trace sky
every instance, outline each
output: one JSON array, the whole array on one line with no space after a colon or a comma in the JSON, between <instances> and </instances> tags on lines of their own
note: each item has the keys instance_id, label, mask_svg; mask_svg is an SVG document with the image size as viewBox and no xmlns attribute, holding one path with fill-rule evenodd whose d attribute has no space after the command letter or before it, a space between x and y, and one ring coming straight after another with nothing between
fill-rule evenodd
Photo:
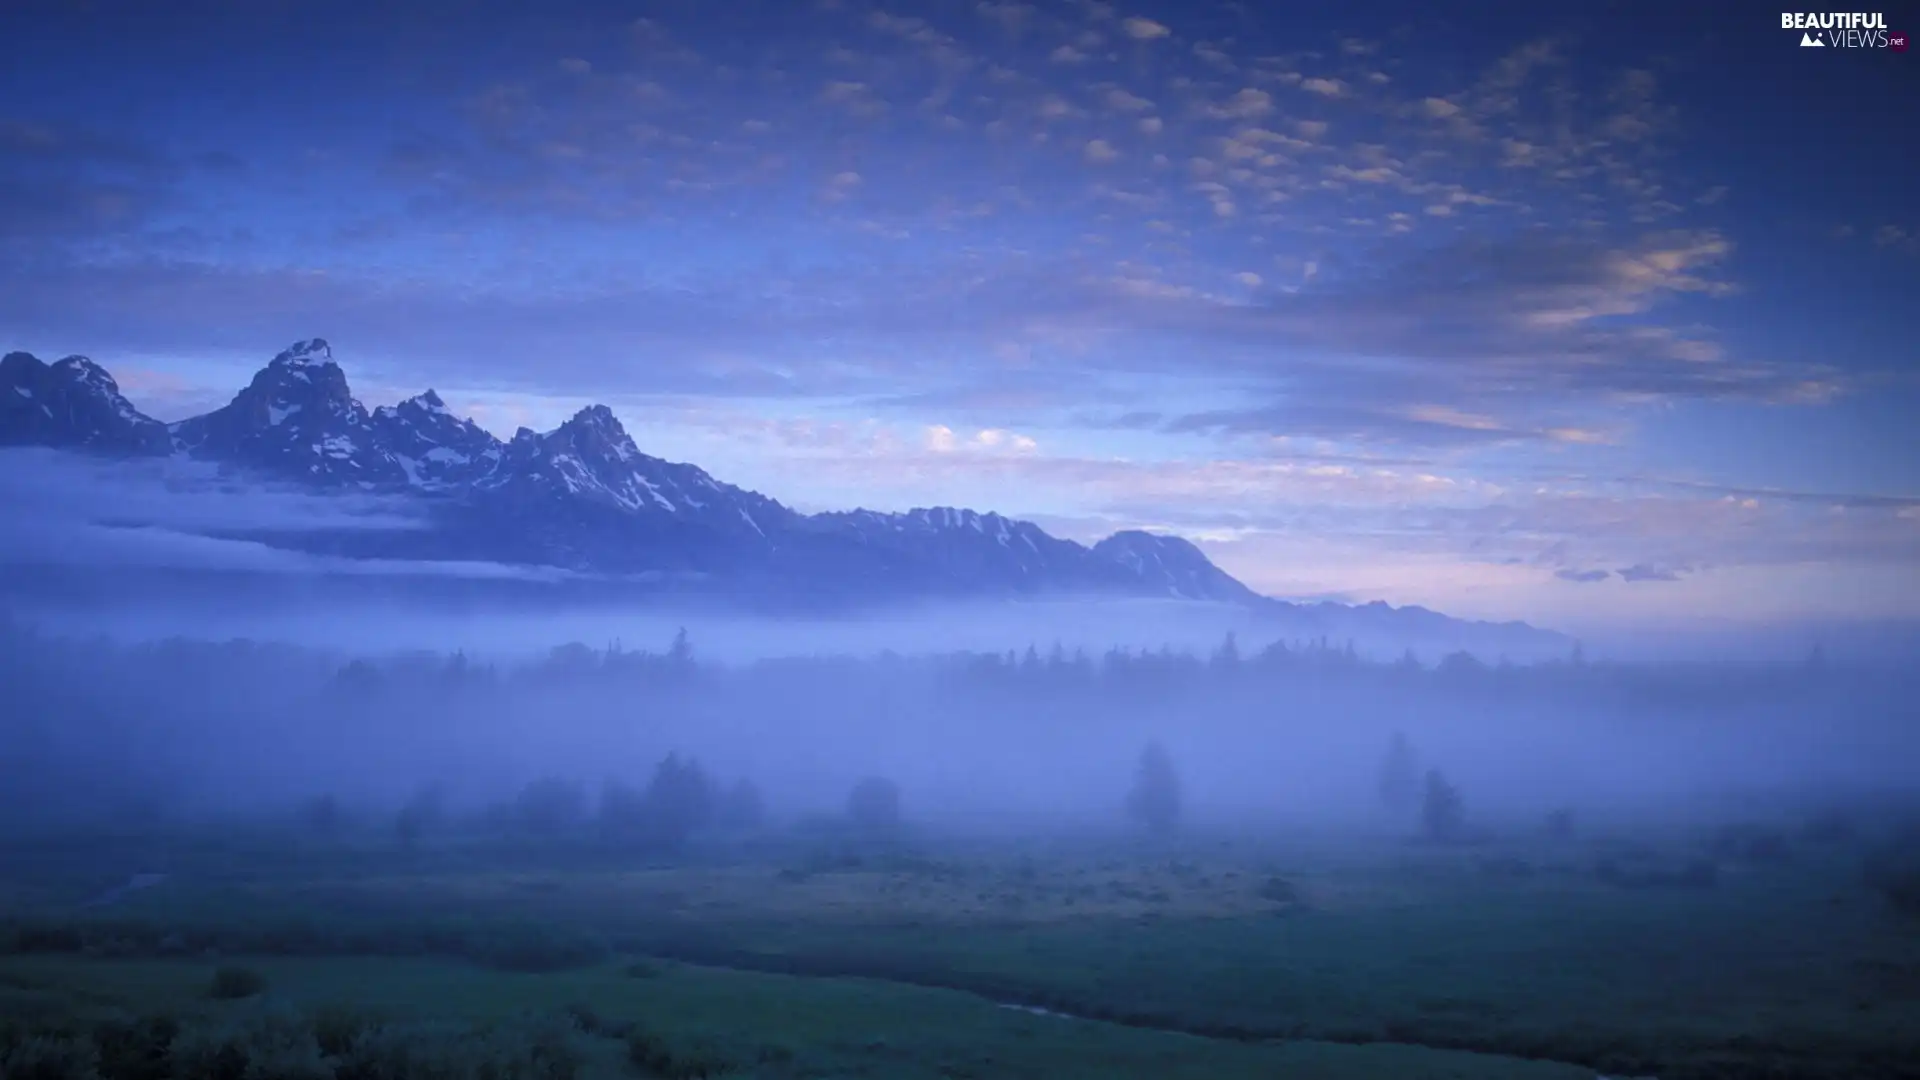
<instances>
[{"instance_id":1,"label":"sky","mask_svg":"<svg viewBox=\"0 0 1920 1080\"><path fill-rule=\"evenodd\" d=\"M1920 99L1920 56L1887 48L1803 48L1774 10L1739 4L1509 5L1018 2L430 3L9 1L0 24L0 348L93 356L152 415L174 420L220 404L289 342L324 336L369 407L430 388L498 434L552 426L588 402L611 404L643 449L808 510L963 505L1027 518L1080 541L1126 527L1180 532L1257 590L1287 597L1390 602L1576 630L1877 622L1920 612L1920 360L1911 317L1920 292L1920 162L1901 128ZM1882 13L1891 31L1920 22L1912 6Z\"/></svg>"}]
</instances>

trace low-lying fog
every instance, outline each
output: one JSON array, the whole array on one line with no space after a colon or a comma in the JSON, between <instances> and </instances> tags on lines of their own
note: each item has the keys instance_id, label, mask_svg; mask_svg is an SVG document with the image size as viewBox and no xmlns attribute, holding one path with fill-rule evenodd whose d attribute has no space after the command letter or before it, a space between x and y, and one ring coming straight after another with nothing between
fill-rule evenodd
<instances>
[{"instance_id":1,"label":"low-lying fog","mask_svg":"<svg viewBox=\"0 0 1920 1080\"><path fill-rule=\"evenodd\" d=\"M324 648L243 643L115 643L10 623L1 642L0 813L15 830L74 818L240 811L286 813L322 795L386 814L427 785L443 785L453 806L479 810L544 777L578 782L590 804L608 778L642 786L665 754L693 755L722 782L751 779L776 818L838 812L860 778L882 775L900 785L906 818L926 822L1013 814L1121 824L1120 810L1144 745L1163 743L1177 771L1190 819L1380 824L1379 771L1393 732L1405 732L1422 768L1439 768L1463 793L1470 820L1495 826L1567 807L1591 818L1735 809L1912 792L1920 749L1912 674L1832 664L1641 666L1556 661L1504 668L1456 656L1413 665L1357 659L1342 648L1273 648L1258 638L1195 640L1202 627L1166 626L1156 641L1110 621L1116 650L1051 648L1050 626L1039 618L999 629L1001 643L1039 639L1037 651L952 653L962 640L987 645L992 626L946 626L890 641L901 655L938 642L945 656L873 656L873 625L707 623L688 627L688 653L673 654L671 628L625 620L587 643L534 654L533 639L561 624L476 624L447 636L470 650L391 656L389 647L449 625L388 619L337 623ZM859 645L865 658L832 657Z\"/></svg>"}]
</instances>

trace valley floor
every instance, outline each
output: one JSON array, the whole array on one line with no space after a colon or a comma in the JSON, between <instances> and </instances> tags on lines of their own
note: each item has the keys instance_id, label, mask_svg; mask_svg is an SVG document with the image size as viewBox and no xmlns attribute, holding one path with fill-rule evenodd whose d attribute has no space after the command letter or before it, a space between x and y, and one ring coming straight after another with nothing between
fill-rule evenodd
<instances>
[{"instance_id":1,"label":"valley floor","mask_svg":"<svg viewBox=\"0 0 1920 1080\"><path fill-rule=\"evenodd\" d=\"M1383 839L1288 843L1227 835L1156 847L1091 840L998 842L918 837L885 842L789 835L653 863L587 836L536 841L454 836L407 851L375 835L331 838L239 833L10 847L0 868L0 1032L76 1030L113 1018L168 1014L193 1029L323 1028L345 1010L360 1025L559 1025L583 1075L825 1077L1662 1077L1920 1077L1920 933L1861 882L1859 847L1827 841L1750 859L1683 835L1431 847ZM129 877L116 867L167 874L98 907L79 906ZM240 982L231 1000L213 996L216 981Z\"/></svg>"}]
</instances>

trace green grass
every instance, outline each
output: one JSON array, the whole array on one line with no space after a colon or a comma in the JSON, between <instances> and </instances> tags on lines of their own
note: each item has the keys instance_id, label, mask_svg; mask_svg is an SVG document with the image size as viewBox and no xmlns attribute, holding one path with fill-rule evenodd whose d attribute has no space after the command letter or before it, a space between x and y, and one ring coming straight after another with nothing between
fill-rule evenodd
<instances>
[{"instance_id":1,"label":"green grass","mask_svg":"<svg viewBox=\"0 0 1920 1080\"><path fill-rule=\"evenodd\" d=\"M799 978L668 964L637 978L620 962L562 973L520 974L484 971L445 960L249 957L243 962L266 977L274 1001L313 1017L346 1003L355 1011L407 1022L500 1023L527 1015L590 1010L593 1027L620 1045L589 1047L592 1069L617 1075L627 1070L627 1040L637 1034L667 1049L670 1061L711 1060L734 1064L731 1076L793 1076L1116 1078L1288 1078L1340 1080L1380 1077L1540 1080L1590 1077L1588 1070L1410 1047L1314 1044L1253 1045L1023 1013L961 993L855 979ZM235 1022L272 1007L272 1003L211 1001L203 993L216 965L184 960L116 960L66 956L15 956L0 962L0 985L41 1000L43 1014L86 1018L173 1011L192 1023Z\"/></svg>"},{"instance_id":2,"label":"green grass","mask_svg":"<svg viewBox=\"0 0 1920 1080\"><path fill-rule=\"evenodd\" d=\"M575 1003L639 1040L638 1060L669 1068L713 1058L772 1075L978 1076L1085 1075L1504 1075L1527 1059L1585 1066L1524 1075L1652 1075L1685 1078L1920 1076L1920 932L1861 877L1861 847L1809 847L1782 861L1726 862L1709 886L1636 887L1701 858L1704 839L1680 837L1434 848L1379 841L1273 842L1234 837L1152 849L1090 842L851 845L796 841L705 852L679 866L648 863L584 840L539 849L454 837L407 854L369 838L318 845L265 836L170 839L164 865L175 877L110 908L76 914L74 902L113 882L70 848L42 853L38 873L14 874L9 895L37 897L0 924L0 959L0 1016L77 1009L127 978L129 1008L189 995L205 1010L214 967L237 963L263 976L269 1000L404 1010L426 1002L464 1023ZM1030 1016L994 1003L1037 1005L1093 1020ZM1599 864L1653 869L1599 879ZM1117 1072L1136 1057L1153 1068Z\"/></svg>"}]
</instances>

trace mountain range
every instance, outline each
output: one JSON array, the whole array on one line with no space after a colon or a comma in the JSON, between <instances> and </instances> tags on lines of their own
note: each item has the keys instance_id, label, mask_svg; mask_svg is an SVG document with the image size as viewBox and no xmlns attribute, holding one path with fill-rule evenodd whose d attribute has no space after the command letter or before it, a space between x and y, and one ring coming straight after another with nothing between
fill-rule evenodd
<instances>
[{"instance_id":1,"label":"mountain range","mask_svg":"<svg viewBox=\"0 0 1920 1080\"><path fill-rule=\"evenodd\" d=\"M507 442L450 411L434 390L370 411L356 399L326 340L310 339L279 352L226 406L170 425L144 415L124 397L111 373L76 355L49 364L21 351L0 358L0 446L36 446L130 459L177 456L218 465L224 472L324 491L376 493L408 499L430 523L425 529L256 530L224 534L289 549L362 559L487 562L536 567L698 593L791 598L851 606L913 599L1100 595L1228 603L1336 634L1359 623L1420 638L1467 630L1517 648L1558 646L1563 638L1519 623L1464 623L1418 607L1298 605L1261 596L1213 564L1195 545L1178 537L1129 529L1087 546L1053 536L1031 523L973 510L937 507L890 514L867 510L802 514L773 499L717 480L699 467L647 456L606 406L586 407L550 432L521 429Z\"/></svg>"}]
</instances>

